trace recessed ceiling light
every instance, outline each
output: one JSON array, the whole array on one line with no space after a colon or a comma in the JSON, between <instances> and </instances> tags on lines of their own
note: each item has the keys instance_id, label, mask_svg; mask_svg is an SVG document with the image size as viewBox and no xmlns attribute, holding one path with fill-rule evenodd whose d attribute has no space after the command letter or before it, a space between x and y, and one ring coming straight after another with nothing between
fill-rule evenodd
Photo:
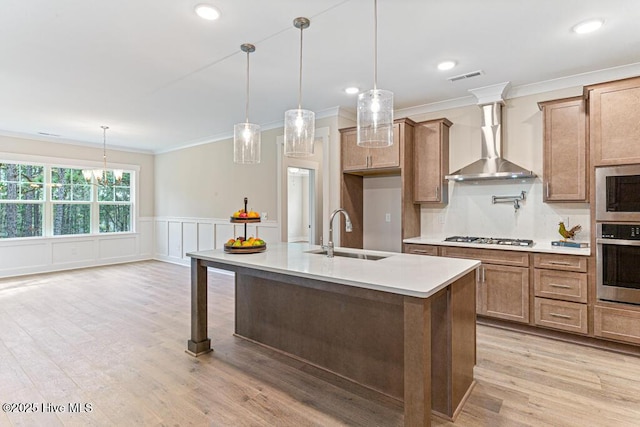
<instances>
[{"instance_id":1,"label":"recessed ceiling light","mask_svg":"<svg viewBox=\"0 0 640 427\"><path fill-rule=\"evenodd\" d=\"M212 5L204 4L200 4L196 6L195 11L201 18L208 20L217 20L220 16L220 11Z\"/></svg>"},{"instance_id":2,"label":"recessed ceiling light","mask_svg":"<svg viewBox=\"0 0 640 427\"><path fill-rule=\"evenodd\" d=\"M449 70L455 67L456 66L456 62L454 61L444 61L440 63L437 66L439 70L444 71Z\"/></svg>"},{"instance_id":3,"label":"recessed ceiling light","mask_svg":"<svg viewBox=\"0 0 640 427\"><path fill-rule=\"evenodd\" d=\"M360 91L358 87L349 87L344 90L347 94L356 94Z\"/></svg>"},{"instance_id":4,"label":"recessed ceiling light","mask_svg":"<svg viewBox=\"0 0 640 427\"><path fill-rule=\"evenodd\" d=\"M600 19L595 19L576 24L572 29L575 33L582 34L589 33L598 30L602 26L604 21Z\"/></svg>"}]
</instances>

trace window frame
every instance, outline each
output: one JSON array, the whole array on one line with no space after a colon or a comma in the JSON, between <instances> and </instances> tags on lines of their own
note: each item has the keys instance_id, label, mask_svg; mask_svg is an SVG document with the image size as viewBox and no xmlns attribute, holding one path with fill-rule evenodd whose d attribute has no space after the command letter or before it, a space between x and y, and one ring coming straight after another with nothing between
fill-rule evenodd
<instances>
[{"instance_id":1,"label":"window frame","mask_svg":"<svg viewBox=\"0 0 640 427\"><path fill-rule=\"evenodd\" d=\"M0 203L29 203L40 204L43 212L42 227L42 235L25 237L0 238L0 242L4 241L34 239L88 237L103 237L112 235L135 234L139 215L139 207L138 188L140 168L138 165L112 163L108 163L108 170L120 169L130 174L130 181L129 185L130 195L128 202L98 202L98 185L93 177L91 185L91 201L53 200L51 192L53 184L51 175L53 168L92 169L102 169L103 162L71 159L26 155L13 153L0 153L0 162L12 164L23 164L43 167L43 186L44 200L22 200L12 201L0 200ZM54 235L53 213L54 205L59 204L91 204L91 224L90 233ZM124 204L130 206L130 230L121 232L99 232L99 210L100 204L111 204Z\"/></svg>"}]
</instances>

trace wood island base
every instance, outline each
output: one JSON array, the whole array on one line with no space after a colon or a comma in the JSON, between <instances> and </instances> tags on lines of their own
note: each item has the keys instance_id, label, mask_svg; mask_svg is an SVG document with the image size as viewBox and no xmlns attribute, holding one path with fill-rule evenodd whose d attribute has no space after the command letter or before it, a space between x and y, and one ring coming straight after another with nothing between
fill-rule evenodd
<instances>
[{"instance_id":1,"label":"wood island base","mask_svg":"<svg viewBox=\"0 0 640 427\"><path fill-rule=\"evenodd\" d=\"M192 336L188 343L188 354L198 355L211 351L206 329L206 266L234 271L236 275L236 335L269 347L383 394L404 402L405 426L430 426L432 414L451 420L455 419L474 385L473 372L476 354L475 315L475 272L471 271L428 298L421 298L284 274L192 258Z\"/></svg>"}]
</instances>

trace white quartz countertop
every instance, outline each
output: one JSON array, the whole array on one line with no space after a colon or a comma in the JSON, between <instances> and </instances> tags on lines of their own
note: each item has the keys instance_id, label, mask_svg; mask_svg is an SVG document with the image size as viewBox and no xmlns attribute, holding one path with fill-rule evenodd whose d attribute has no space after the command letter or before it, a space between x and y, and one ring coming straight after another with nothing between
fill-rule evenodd
<instances>
[{"instance_id":1,"label":"white quartz countertop","mask_svg":"<svg viewBox=\"0 0 640 427\"><path fill-rule=\"evenodd\" d=\"M425 237L416 237L402 240L405 243L430 245L449 246L489 249L535 252L569 255L589 256L591 253L590 248L577 248L557 246L552 246L551 241L534 242L534 246L528 247L490 244L482 244L459 242L445 242L443 237L435 237L431 238Z\"/></svg>"},{"instance_id":2,"label":"white quartz countertop","mask_svg":"<svg viewBox=\"0 0 640 427\"><path fill-rule=\"evenodd\" d=\"M407 254L343 248L334 248L337 251L386 256L378 261L336 256L329 258L325 255L307 253L307 251L320 249L319 246L302 243L273 243L267 245L266 251L254 254L228 254L221 249L188 253L187 256L229 265L250 268L363 288L422 298L427 298L480 266L480 262L472 260Z\"/></svg>"}]
</instances>

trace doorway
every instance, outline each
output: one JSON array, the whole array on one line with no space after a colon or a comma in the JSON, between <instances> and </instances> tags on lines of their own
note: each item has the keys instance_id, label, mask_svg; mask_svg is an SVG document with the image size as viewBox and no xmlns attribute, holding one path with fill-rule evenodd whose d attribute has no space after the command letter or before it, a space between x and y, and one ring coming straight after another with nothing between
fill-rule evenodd
<instances>
[{"instance_id":1,"label":"doorway","mask_svg":"<svg viewBox=\"0 0 640 427\"><path fill-rule=\"evenodd\" d=\"M310 169L298 167L287 167L287 174L288 183L287 188L287 242L315 242L316 219L315 214L315 169Z\"/></svg>"}]
</instances>

